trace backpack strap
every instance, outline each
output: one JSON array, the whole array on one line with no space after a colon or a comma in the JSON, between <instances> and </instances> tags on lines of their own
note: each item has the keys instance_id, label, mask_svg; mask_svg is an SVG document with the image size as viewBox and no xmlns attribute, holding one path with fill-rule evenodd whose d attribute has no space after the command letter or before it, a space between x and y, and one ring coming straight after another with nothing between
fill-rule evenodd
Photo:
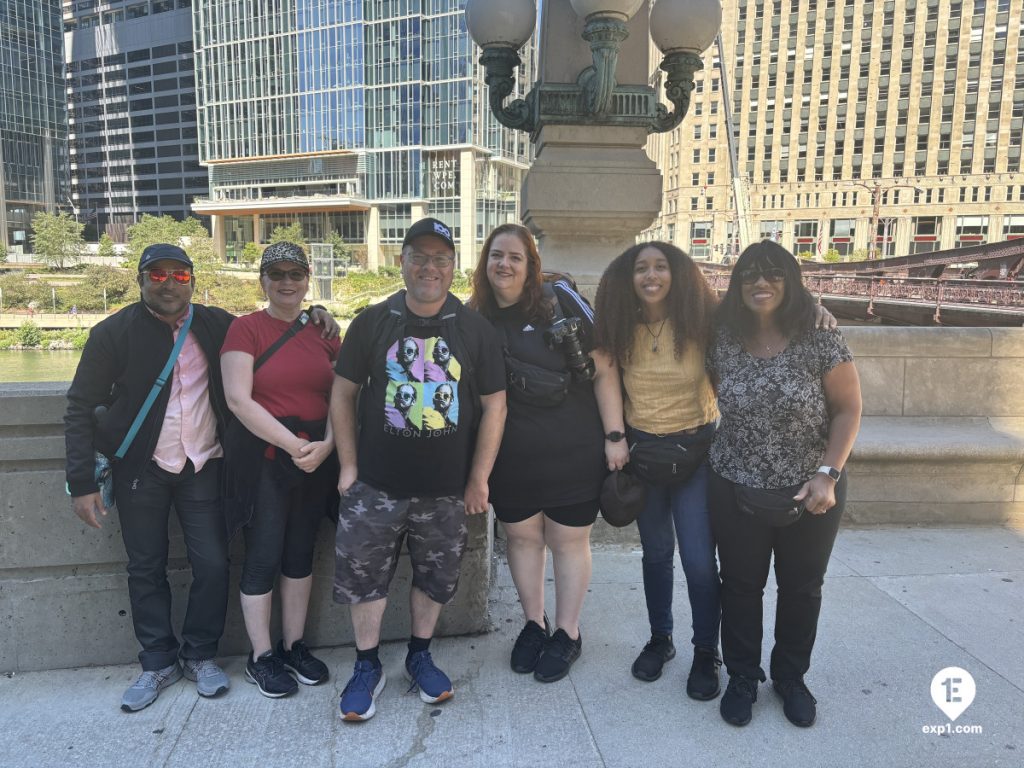
<instances>
[{"instance_id":1,"label":"backpack strap","mask_svg":"<svg viewBox=\"0 0 1024 768\"><path fill-rule=\"evenodd\" d=\"M294 323L267 349L255 361L253 365L253 374L272 357L274 353L290 339L294 337L309 321L309 316L306 311L302 311Z\"/></svg>"},{"instance_id":2,"label":"backpack strap","mask_svg":"<svg viewBox=\"0 0 1024 768\"><path fill-rule=\"evenodd\" d=\"M171 374L174 365L183 347L191 326L194 311L194 307L190 304L183 324L178 333L176 341L166 362L118 449L115 454L116 459L123 458L136 436L150 410Z\"/></svg>"}]
</instances>

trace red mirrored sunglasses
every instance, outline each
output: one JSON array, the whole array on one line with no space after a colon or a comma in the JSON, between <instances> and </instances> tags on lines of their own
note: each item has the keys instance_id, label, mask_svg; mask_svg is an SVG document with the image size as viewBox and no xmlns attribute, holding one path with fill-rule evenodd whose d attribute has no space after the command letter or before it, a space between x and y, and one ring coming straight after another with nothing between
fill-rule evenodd
<instances>
[{"instance_id":1,"label":"red mirrored sunglasses","mask_svg":"<svg viewBox=\"0 0 1024 768\"><path fill-rule=\"evenodd\" d=\"M188 270L183 269L170 271L159 268L144 270L152 283L163 283L170 277L179 284L186 285L190 283L192 279L192 273Z\"/></svg>"}]
</instances>

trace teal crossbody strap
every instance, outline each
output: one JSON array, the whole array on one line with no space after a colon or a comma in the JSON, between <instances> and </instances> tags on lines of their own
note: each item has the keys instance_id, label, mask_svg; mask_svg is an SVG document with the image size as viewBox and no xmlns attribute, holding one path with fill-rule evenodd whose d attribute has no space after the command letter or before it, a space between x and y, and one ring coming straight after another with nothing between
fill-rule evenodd
<instances>
[{"instance_id":1,"label":"teal crossbody strap","mask_svg":"<svg viewBox=\"0 0 1024 768\"><path fill-rule=\"evenodd\" d=\"M124 456L137 434L149 411L168 379L188 335L193 315L193 307L190 303L187 315L168 359L131 426L115 454L115 458L120 459Z\"/></svg>"}]
</instances>

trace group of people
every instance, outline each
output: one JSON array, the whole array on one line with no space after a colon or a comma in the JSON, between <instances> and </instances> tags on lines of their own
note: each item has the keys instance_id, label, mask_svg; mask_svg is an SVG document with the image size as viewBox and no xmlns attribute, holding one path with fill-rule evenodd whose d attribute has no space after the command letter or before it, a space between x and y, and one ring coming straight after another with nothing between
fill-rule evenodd
<instances>
[{"instance_id":1,"label":"group of people","mask_svg":"<svg viewBox=\"0 0 1024 768\"><path fill-rule=\"evenodd\" d=\"M452 698L453 682L433 661L429 647L442 607L455 596L470 517L493 509L507 536L509 566L522 606L525 623L510 652L511 668L545 683L563 679L582 652L580 618L591 575L590 535L608 473L634 473L646 496L637 518L650 637L631 666L634 678L652 683L675 654L672 604L674 555L677 540L691 606L693 658L685 690L695 700L718 698L723 658L730 679L719 706L723 719L738 726L748 723L765 673L761 666L762 596L773 554L779 591L771 676L789 721L805 727L815 722L816 702L804 682L816 634L822 583L842 512L846 483L844 468L860 423L860 390L852 357L832 319L805 291L795 257L768 240L742 253L720 302L694 261L672 244L636 244L607 265L592 308L566 276L544 274L534 238L522 225L502 224L485 241L466 306L451 294L456 245L447 225L428 217L409 227L400 252L404 289L357 315L339 344L336 325L323 308L303 309L310 267L300 246L280 242L264 250L259 273L268 308L240 318L190 302L195 283L189 256L173 244L147 247L138 266L141 300L94 327L67 398L67 484L77 516L96 528L107 511L95 472L97 454L115 456L112 484L128 558L129 593L143 672L123 696L124 711L141 710L184 673L205 697L227 691L231 681L214 660L228 601L228 541L241 530L246 545L239 596L251 648L244 674L266 696L281 697L328 679L329 669L304 643L315 536L324 516L336 516L334 600L349 606L357 659L338 706L343 721L372 718L386 679L379 653L381 622L403 542L411 560L411 631L403 671L427 704ZM172 504L180 520L193 577L180 644L170 620L167 525ZM550 548L554 572L554 622L545 611L545 560ZM279 589L282 637L273 645L270 618L274 585ZM670 465L669 479L652 471Z\"/></svg>"}]
</instances>

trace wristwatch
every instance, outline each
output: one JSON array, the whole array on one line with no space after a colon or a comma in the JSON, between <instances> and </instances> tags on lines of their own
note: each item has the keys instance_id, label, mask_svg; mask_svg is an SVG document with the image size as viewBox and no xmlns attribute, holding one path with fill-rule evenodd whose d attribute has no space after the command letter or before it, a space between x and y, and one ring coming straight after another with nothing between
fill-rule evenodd
<instances>
[{"instance_id":1,"label":"wristwatch","mask_svg":"<svg viewBox=\"0 0 1024 768\"><path fill-rule=\"evenodd\" d=\"M822 465L817 470L818 473L822 473L827 475L834 481L839 481L841 474L841 472L835 468L827 465Z\"/></svg>"},{"instance_id":2,"label":"wristwatch","mask_svg":"<svg viewBox=\"0 0 1024 768\"><path fill-rule=\"evenodd\" d=\"M625 438L625 434L621 431L616 430L610 432L605 435L606 439L611 442L620 442Z\"/></svg>"}]
</instances>

